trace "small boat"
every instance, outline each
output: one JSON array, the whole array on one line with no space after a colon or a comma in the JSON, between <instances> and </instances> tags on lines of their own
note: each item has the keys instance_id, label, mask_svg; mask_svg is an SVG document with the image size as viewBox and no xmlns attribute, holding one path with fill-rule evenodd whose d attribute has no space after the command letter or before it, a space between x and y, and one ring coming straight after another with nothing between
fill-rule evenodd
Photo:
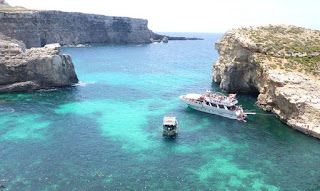
<instances>
[{"instance_id":1,"label":"small boat","mask_svg":"<svg viewBox=\"0 0 320 191\"><path fill-rule=\"evenodd\" d=\"M174 137L172 138L176 137L176 136L178 132L178 122L176 118L177 117L175 117L171 115L167 116L166 115L163 119L163 136L166 137Z\"/></svg>"},{"instance_id":2,"label":"small boat","mask_svg":"<svg viewBox=\"0 0 320 191\"><path fill-rule=\"evenodd\" d=\"M244 112L241 105L240 106L236 105L239 101L235 98L237 94L229 94L229 96L226 96L219 92L213 93L207 90L205 94L188 94L179 96L179 98L183 100L189 107L194 109L200 111L212 114L218 115L232 119L243 120L246 118L247 114L252 114L250 113L244 113Z\"/></svg>"}]
</instances>

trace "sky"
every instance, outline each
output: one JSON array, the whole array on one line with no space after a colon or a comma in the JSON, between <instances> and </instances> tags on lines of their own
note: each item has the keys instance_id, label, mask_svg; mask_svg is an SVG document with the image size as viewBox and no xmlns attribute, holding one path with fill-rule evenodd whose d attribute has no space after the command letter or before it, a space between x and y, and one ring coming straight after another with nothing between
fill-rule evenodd
<instances>
[{"instance_id":1,"label":"sky","mask_svg":"<svg viewBox=\"0 0 320 191\"><path fill-rule=\"evenodd\" d=\"M119 16L148 19L148 28L156 32L196 32L223 33L233 28L274 24L284 24L293 25L320 30L320 0L162 0L158 1L150 0L6 0L11 6L21 6L32 9L51 10L56 10L100 14L110 16Z\"/></svg>"}]
</instances>

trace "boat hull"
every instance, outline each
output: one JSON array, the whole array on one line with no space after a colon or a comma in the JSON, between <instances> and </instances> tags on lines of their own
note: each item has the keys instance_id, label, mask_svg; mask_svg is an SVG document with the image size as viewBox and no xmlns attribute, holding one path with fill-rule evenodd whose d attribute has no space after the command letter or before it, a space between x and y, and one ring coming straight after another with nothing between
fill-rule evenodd
<instances>
[{"instance_id":1,"label":"boat hull","mask_svg":"<svg viewBox=\"0 0 320 191\"><path fill-rule=\"evenodd\" d=\"M188 104L189 107L193 109L207 113L221 116L226 117L232 119L238 119L236 114L234 113L236 112L231 112L226 110L220 109L210 108L210 106L207 107L203 106L205 107L200 106L199 108L199 106L195 106L191 104Z\"/></svg>"},{"instance_id":2,"label":"boat hull","mask_svg":"<svg viewBox=\"0 0 320 191\"><path fill-rule=\"evenodd\" d=\"M173 138L177 136L178 133L177 130L171 131L165 131L164 129L163 133L163 137Z\"/></svg>"},{"instance_id":3,"label":"boat hull","mask_svg":"<svg viewBox=\"0 0 320 191\"><path fill-rule=\"evenodd\" d=\"M168 134L163 134L163 137L171 138L175 138L177 135L178 134L166 135Z\"/></svg>"},{"instance_id":4,"label":"boat hull","mask_svg":"<svg viewBox=\"0 0 320 191\"><path fill-rule=\"evenodd\" d=\"M242 117L238 115L240 114L235 111L231 111L224 109L219 108L210 106L203 104L196 103L186 100L184 100L181 96L181 98L190 108L203 112L207 113L221 116L232 119L243 120L243 117Z\"/></svg>"}]
</instances>

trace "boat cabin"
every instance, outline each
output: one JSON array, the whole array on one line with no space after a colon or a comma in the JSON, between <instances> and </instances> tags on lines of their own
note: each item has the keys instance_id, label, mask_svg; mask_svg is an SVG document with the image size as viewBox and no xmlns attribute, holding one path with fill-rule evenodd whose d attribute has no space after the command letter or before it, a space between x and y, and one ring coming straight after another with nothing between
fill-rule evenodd
<instances>
[{"instance_id":1,"label":"boat cabin","mask_svg":"<svg viewBox=\"0 0 320 191\"><path fill-rule=\"evenodd\" d=\"M176 117L172 116L165 116L163 119L163 136L175 136L177 133L178 123L176 119Z\"/></svg>"}]
</instances>

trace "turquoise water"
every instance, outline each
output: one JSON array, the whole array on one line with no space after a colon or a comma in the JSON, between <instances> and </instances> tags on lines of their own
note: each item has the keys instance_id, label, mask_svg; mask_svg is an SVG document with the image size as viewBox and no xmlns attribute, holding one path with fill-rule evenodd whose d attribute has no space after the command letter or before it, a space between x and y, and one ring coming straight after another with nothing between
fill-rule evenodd
<instances>
[{"instance_id":1,"label":"turquoise water","mask_svg":"<svg viewBox=\"0 0 320 191\"><path fill-rule=\"evenodd\" d=\"M188 93L201 93L206 90L219 91L219 87L211 82L212 64L219 58L214 48L214 41L220 38L222 34L177 34L176 36L193 36L206 38L202 41L171 41L167 44L129 45L111 45L80 48L64 48L63 53L71 54L81 83L77 86L22 93L0 94L0 184L6 185L5 190L320 190L320 145L318 140L304 135L287 127L273 116L255 107L256 96L239 94L239 101L247 111L256 112L260 115L250 116L246 123L198 112L187 107L177 96ZM179 122L179 135L175 140L163 139L161 130L162 117L169 113L175 114Z\"/></svg>"}]
</instances>

